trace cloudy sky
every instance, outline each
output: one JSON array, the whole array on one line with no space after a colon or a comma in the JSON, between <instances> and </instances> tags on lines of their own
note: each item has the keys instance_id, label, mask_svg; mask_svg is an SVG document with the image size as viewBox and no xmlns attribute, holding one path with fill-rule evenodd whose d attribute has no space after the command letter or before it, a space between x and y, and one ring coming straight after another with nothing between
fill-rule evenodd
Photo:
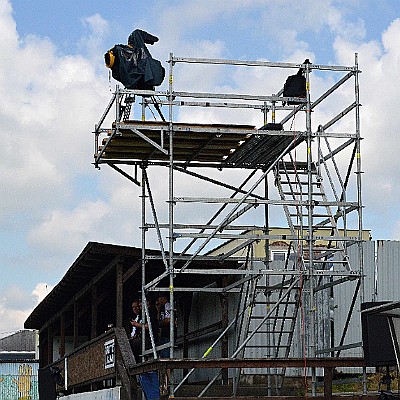
<instances>
[{"instance_id":1,"label":"cloudy sky","mask_svg":"<svg viewBox=\"0 0 400 400\"><path fill-rule=\"evenodd\" d=\"M105 167L98 171L93 166L93 130L109 100L116 81L109 82L108 72L103 63L103 53L117 43L124 43L133 29L140 28L158 36L160 40L150 51L165 64L170 52L183 57L195 57L300 62L307 58L318 64L353 65L355 51L359 54L362 111L361 118L363 169L364 228L371 229L374 239L400 240L400 215L397 208L400 189L399 127L400 123L400 5L399 0L170 0L126 1L58 0L0 0L0 46L2 57L0 65L0 130L2 137L2 156L0 164L1 205L0 212L1 257L0 336L21 329L28 314L59 280L89 241L140 246L139 189L118 174ZM211 72L194 78L187 74L184 89L205 91L223 86L241 93L249 93L262 87L258 74L243 73L232 78Z\"/></svg>"}]
</instances>

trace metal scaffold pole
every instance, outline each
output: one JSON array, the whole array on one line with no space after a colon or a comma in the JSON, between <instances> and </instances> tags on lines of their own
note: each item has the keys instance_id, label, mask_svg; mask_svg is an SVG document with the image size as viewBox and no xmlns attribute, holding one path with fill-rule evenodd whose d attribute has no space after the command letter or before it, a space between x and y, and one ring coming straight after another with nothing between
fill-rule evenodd
<instances>
[{"instance_id":1,"label":"metal scaffold pole","mask_svg":"<svg viewBox=\"0 0 400 400\"><path fill-rule=\"evenodd\" d=\"M168 96L169 104L169 178L169 197L168 201L169 227L169 292L170 314L170 320L169 333L170 338L169 357L174 358L175 326L174 286L174 206L174 142L173 119L173 70L174 64L173 59L173 55L171 52L169 63L169 92ZM174 385L173 370L169 376L170 390L170 394L174 394Z\"/></svg>"}]
</instances>

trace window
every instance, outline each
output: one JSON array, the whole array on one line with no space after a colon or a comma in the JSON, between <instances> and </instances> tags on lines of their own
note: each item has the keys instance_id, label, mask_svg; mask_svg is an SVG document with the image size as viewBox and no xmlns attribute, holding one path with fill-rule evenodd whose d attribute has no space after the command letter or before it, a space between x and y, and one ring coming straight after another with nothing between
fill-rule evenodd
<instances>
[{"instance_id":1,"label":"window","mask_svg":"<svg viewBox=\"0 0 400 400\"><path fill-rule=\"evenodd\" d=\"M271 251L271 260L274 261L285 261L286 259L286 252L282 251Z\"/></svg>"}]
</instances>

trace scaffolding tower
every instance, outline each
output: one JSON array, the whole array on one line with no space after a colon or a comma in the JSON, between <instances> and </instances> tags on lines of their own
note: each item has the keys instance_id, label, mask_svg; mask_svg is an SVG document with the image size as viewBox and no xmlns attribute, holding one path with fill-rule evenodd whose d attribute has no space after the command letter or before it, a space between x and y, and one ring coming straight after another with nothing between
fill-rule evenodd
<instances>
[{"instance_id":1,"label":"scaffolding tower","mask_svg":"<svg viewBox=\"0 0 400 400\"><path fill-rule=\"evenodd\" d=\"M363 300L363 230L362 225L359 76L357 54L353 66L341 66L214 59L182 58L169 54L168 91L127 90L118 87L95 129L95 167L106 164L141 188L143 301L152 290L169 292L169 301L172 306L177 292L217 293L235 296L235 316L225 322L219 335L201 358L205 358L228 331L235 327L235 344L221 356L232 358L273 358L339 356L344 349L359 345L345 344L345 338L357 299ZM189 69L194 68L199 80L208 67L212 72L221 67L227 73L256 68L259 79L265 79L270 75L277 83L276 92L270 95L178 91L174 86L188 76L194 76ZM336 344L329 313L336 288L347 284L350 288L348 313L343 326L333 328L342 333ZM306 78L306 97L282 97L284 77L301 68ZM151 241L158 243L165 272L149 283L146 279L146 263L157 256L146 254L147 247ZM149 351L155 358L160 347L169 348L170 358L183 357L175 348L175 309L171 306L170 342ZM285 368L267 370L269 392L282 386ZM285 244L286 256L278 263L271 260L271 245L278 242ZM232 377L234 394L245 370L238 370ZM171 394L175 392L193 371L189 371L178 384L171 381ZM214 276L217 284L202 283L202 276ZM280 130L268 130L267 121L283 125ZM271 221L279 224L284 230L272 230ZM200 396L218 379L219 374L212 379ZM316 383L316 368L311 368L312 382ZM162 203L158 198L162 185L165 189ZM150 173L154 169L160 171L154 179ZM132 118L139 108L141 118ZM209 261L213 267L200 268ZM349 250L358 257L349 258ZM179 78L179 67L185 76ZM236 121L227 124L220 120ZM311 95L313 86L317 95ZM241 117L245 123L236 123Z\"/></svg>"}]
</instances>

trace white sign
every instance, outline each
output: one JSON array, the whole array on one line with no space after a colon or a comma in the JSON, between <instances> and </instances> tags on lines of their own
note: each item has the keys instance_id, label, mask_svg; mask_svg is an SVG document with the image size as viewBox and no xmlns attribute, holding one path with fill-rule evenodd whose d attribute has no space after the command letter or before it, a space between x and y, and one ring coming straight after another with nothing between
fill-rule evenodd
<instances>
[{"instance_id":1,"label":"white sign","mask_svg":"<svg viewBox=\"0 0 400 400\"><path fill-rule=\"evenodd\" d=\"M120 387L115 387L115 388L99 390L94 392L81 393L77 394L73 394L66 396L62 397L63 400L120 400L121 398L121 394Z\"/></svg>"},{"instance_id":2,"label":"white sign","mask_svg":"<svg viewBox=\"0 0 400 400\"><path fill-rule=\"evenodd\" d=\"M114 367L115 363L115 346L114 339L112 339L104 343L105 353L105 369L112 368Z\"/></svg>"}]
</instances>

